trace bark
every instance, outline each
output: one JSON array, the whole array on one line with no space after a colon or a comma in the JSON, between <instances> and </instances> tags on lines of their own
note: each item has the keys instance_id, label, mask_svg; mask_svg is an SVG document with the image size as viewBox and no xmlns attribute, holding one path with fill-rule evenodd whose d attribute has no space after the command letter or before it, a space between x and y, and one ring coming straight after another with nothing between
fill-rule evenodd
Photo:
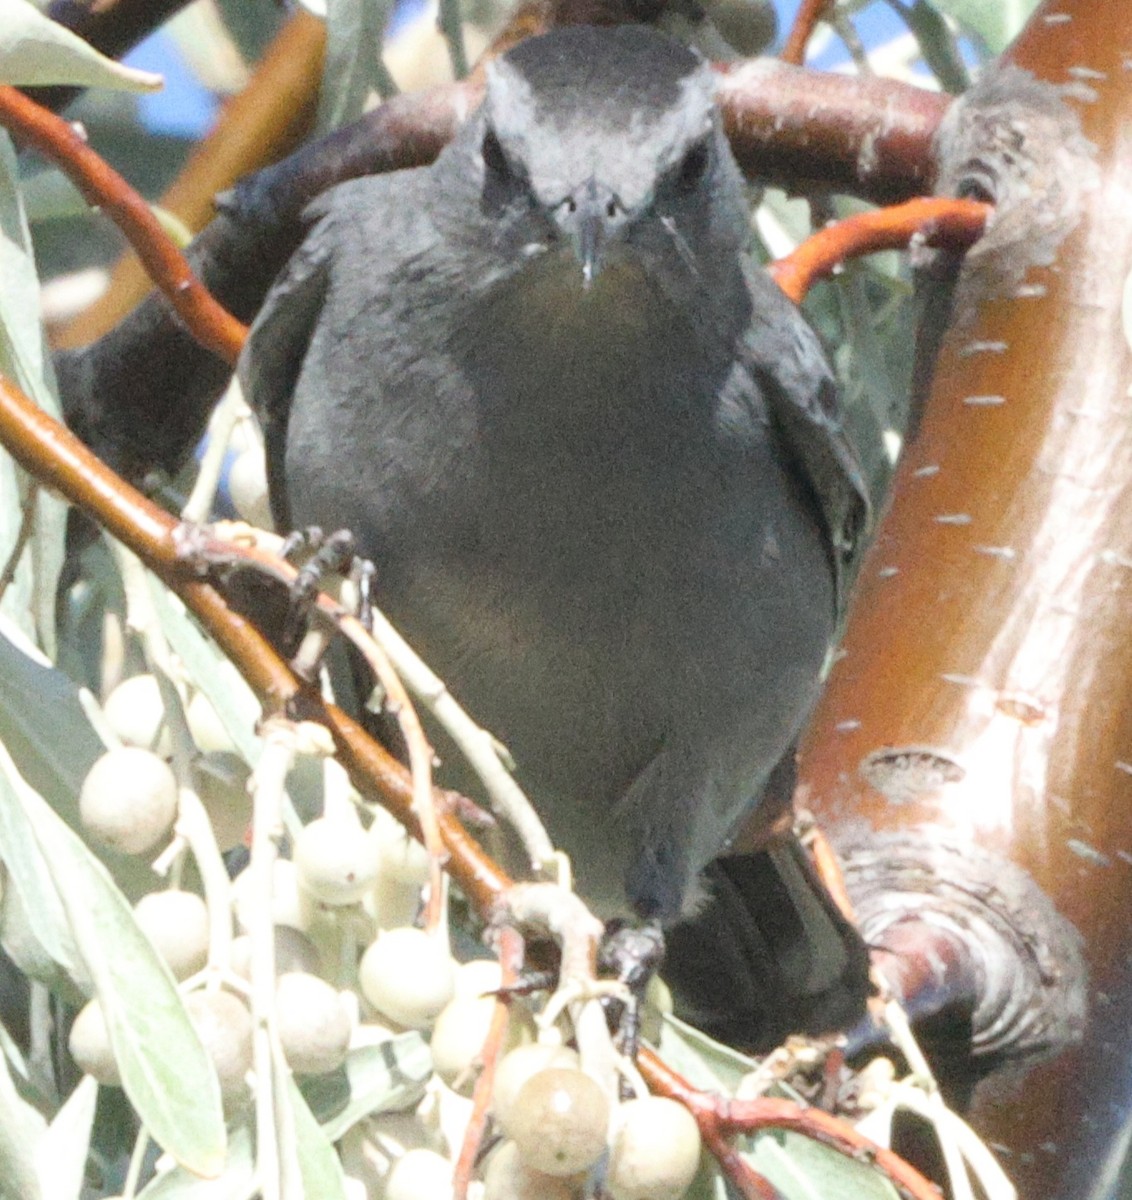
<instances>
[{"instance_id":1,"label":"bark","mask_svg":"<svg viewBox=\"0 0 1132 1200\"><path fill-rule=\"evenodd\" d=\"M1003 62L948 119L939 141L941 191L995 200L999 213L959 276L922 421L899 466L891 504L861 571L843 649L802 751L802 794L845 856L847 881L869 941L890 945L878 960L915 1009L946 1014L965 1051L950 1063L958 1083L977 1080L970 1113L979 1131L998 1147L1025 1200L1113 1196L1125 1149L1129 1020L1132 1015L1132 809L1132 643L1126 630L1132 594L1132 382L1126 286L1132 264L1132 140L1132 11L1082 0L1052 0L1041 7Z\"/></svg>"}]
</instances>

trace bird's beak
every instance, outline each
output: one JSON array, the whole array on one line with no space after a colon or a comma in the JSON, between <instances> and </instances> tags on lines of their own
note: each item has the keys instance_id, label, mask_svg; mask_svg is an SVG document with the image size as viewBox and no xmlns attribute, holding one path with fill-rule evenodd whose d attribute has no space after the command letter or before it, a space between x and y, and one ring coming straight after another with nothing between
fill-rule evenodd
<instances>
[{"instance_id":1,"label":"bird's beak","mask_svg":"<svg viewBox=\"0 0 1132 1200\"><path fill-rule=\"evenodd\" d=\"M611 237L625 223L625 212L615 192L592 177L559 203L555 211L555 217L559 227L569 240L582 270L583 287L587 289L592 285L601 268L606 247Z\"/></svg>"}]
</instances>

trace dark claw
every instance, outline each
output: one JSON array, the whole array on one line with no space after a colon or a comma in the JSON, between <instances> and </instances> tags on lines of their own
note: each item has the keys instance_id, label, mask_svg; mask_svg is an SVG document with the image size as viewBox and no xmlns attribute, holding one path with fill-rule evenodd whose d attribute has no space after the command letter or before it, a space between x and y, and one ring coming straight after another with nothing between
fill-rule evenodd
<instances>
[{"instance_id":1,"label":"dark claw","mask_svg":"<svg viewBox=\"0 0 1132 1200\"><path fill-rule=\"evenodd\" d=\"M664 959L665 939L659 922L647 921L639 925L631 925L618 920L607 924L607 932L599 953L599 968L611 973L629 989L631 999L628 1003L613 1000L607 1003L607 1015L614 1029L618 1048L629 1057L635 1057L640 1044L641 1012L649 982L659 969Z\"/></svg>"},{"instance_id":2,"label":"dark claw","mask_svg":"<svg viewBox=\"0 0 1132 1200\"><path fill-rule=\"evenodd\" d=\"M368 559L355 559L354 575L358 594L358 617L366 631L372 631L376 569L375 563Z\"/></svg>"},{"instance_id":3,"label":"dark claw","mask_svg":"<svg viewBox=\"0 0 1132 1200\"><path fill-rule=\"evenodd\" d=\"M310 527L288 534L281 551L282 556L292 562L305 553L310 555L300 568L290 590L290 604L283 630L283 645L291 655L297 650L307 629L314 601L327 575L347 575L354 566L356 545L354 537L348 530L339 530L327 536L319 527Z\"/></svg>"},{"instance_id":4,"label":"dark claw","mask_svg":"<svg viewBox=\"0 0 1132 1200\"><path fill-rule=\"evenodd\" d=\"M556 971L540 970L526 967L514 983L497 989L493 994L500 995L528 996L540 991L552 991L557 983L558 975Z\"/></svg>"}]
</instances>

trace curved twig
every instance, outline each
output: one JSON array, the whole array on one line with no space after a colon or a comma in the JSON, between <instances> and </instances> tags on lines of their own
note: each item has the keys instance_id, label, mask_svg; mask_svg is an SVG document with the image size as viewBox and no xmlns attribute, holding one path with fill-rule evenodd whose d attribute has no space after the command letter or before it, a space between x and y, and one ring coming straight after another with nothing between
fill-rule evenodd
<instances>
[{"instance_id":1,"label":"curved twig","mask_svg":"<svg viewBox=\"0 0 1132 1200\"><path fill-rule=\"evenodd\" d=\"M780 57L783 62L800 66L804 63L807 46L817 24L821 19L831 0L802 0Z\"/></svg>"},{"instance_id":2,"label":"curved twig","mask_svg":"<svg viewBox=\"0 0 1132 1200\"><path fill-rule=\"evenodd\" d=\"M851 1158L872 1163L909 1200L939 1200L939 1189L897 1154L874 1143L849 1124L819 1109L783 1099L764 1097L746 1100L730 1100L697 1090L650 1051L642 1049L638 1062L643 1075L654 1092L679 1100L687 1106L696 1119L706 1144L714 1146L735 1136L771 1128L793 1131L818 1141Z\"/></svg>"},{"instance_id":3,"label":"curved twig","mask_svg":"<svg viewBox=\"0 0 1132 1200\"><path fill-rule=\"evenodd\" d=\"M160 226L145 200L88 145L75 127L11 87L0 87L0 121L24 144L32 146L63 170L91 204L101 207L113 219L138 254L150 275L202 345L234 365L246 336L246 328L229 313L208 292Z\"/></svg>"},{"instance_id":4,"label":"curved twig","mask_svg":"<svg viewBox=\"0 0 1132 1200\"><path fill-rule=\"evenodd\" d=\"M945 246L955 251L965 250L981 235L993 211L993 206L972 200L948 198L920 198L898 205L855 215L819 230L790 254L771 265L769 271L782 290L797 303L803 299L815 281L829 275L845 260L886 249L904 249L917 237L930 246Z\"/></svg>"}]
</instances>

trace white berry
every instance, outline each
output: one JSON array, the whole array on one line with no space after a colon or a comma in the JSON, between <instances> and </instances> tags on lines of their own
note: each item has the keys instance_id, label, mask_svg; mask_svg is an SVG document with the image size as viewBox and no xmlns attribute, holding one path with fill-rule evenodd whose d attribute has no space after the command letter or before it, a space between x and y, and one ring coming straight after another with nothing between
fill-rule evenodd
<instances>
[{"instance_id":1,"label":"white berry","mask_svg":"<svg viewBox=\"0 0 1132 1200\"><path fill-rule=\"evenodd\" d=\"M278 1031L286 1059L293 1070L300 1074L323 1074L337 1069L345 1059L351 1035L350 1016L339 993L322 979L304 972L288 972L279 977L276 990L276 1014Z\"/></svg>"},{"instance_id":2,"label":"white berry","mask_svg":"<svg viewBox=\"0 0 1132 1200\"><path fill-rule=\"evenodd\" d=\"M203 753L218 752L235 753L236 747L226 728L208 697L201 691L195 691L186 707L185 715L194 743Z\"/></svg>"},{"instance_id":3,"label":"white berry","mask_svg":"<svg viewBox=\"0 0 1132 1200\"><path fill-rule=\"evenodd\" d=\"M84 827L97 839L110 848L126 854L143 854L153 849L168 836L177 813L177 784L172 772L164 761L148 750L125 746L109 751L96 761L84 780L80 794L80 814Z\"/></svg>"},{"instance_id":4,"label":"white berry","mask_svg":"<svg viewBox=\"0 0 1132 1200\"><path fill-rule=\"evenodd\" d=\"M699 1166L701 1141L697 1124L686 1107L673 1099L650 1096L628 1101L620 1106L616 1115L606 1182L606 1187L614 1200L679 1200L689 1188Z\"/></svg>"},{"instance_id":5,"label":"white berry","mask_svg":"<svg viewBox=\"0 0 1132 1200\"><path fill-rule=\"evenodd\" d=\"M454 967L447 947L443 940L422 930L408 927L381 932L367 949L359 965L359 983L366 998L380 1013L401 1025L421 1029L429 1028L454 994Z\"/></svg>"},{"instance_id":6,"label":"white berry","mask_svg":"<svg viewBox=\"0 0 1132 1200\"><path fill-rule=\"evenodd\" d=\"M434 1151L423 1149L412 1149L403 1154L392 1167L385 1184L384 1200L451 1200L453 1167L449 1160Z\"/></svg>"},{"instance_id":7,"label":"white berry","mask_svg":"<svg viewBox=\"0 0 1132 1200\"><path fill-rule=\"evenodd\" d=\"M496 1008L495 996L460 995L459 991L437 1017L430 1039L430 1045L434 1069L443 1081L461 1094L470 1096L481 1064L481 1054ZM505 1051L518 1045L531 1036L531 1022L524 1009L518 1003L512 1002L504 1045Z\"/></svg>"},{"instance_id":8,"label":"white berry","mask_svg":"<svg viewBox=\"0 0 1132 1200\"><path fill-rule=\"evenodd\" d=\"M309 823L297 835L294 850L294 859L300 885L325 904L336 906L356 903L372 886L378 875L378 854L376 845L364 832L356 818L349 816L323 816Z\"/></svg>"},{"instance_id":9,"label":"white berry","mask_svg":"<svg viewBox=\"0 0 1132 1200\"><path fill-rule=\"evenodd\" d=\"M106 720L119 739L126 745L152 750L163 757L171 753L171 737L166 727L163 700L157 680L152 674L144 673L125 679L112 689L104 702L103 709Z\"/></svg>"},{"instance_id":10,"label":"white berry","mask_svg":"<svg viewBox=\"0 0 1132 1200\"><path fill-rule=\"evenodd\" d=\"M72 1058L83 1072L92 1076L102 1085L117 1086L121 1083L118 1067L111 1046L101 1007L96 999L91 999L76 1015L70 1031L68 1045Z\"/></svg>"},{"instance_id":11,"label":"white berry","mask_svg":"<svg viewBox=\"0 0 1132 1200\"><path fill-rule=\"evenodd\" d=\"M555 1177L573 1175L590 1168L605 1151L609 1124L609 1102L598 1084L581 1070L550 1067L531 1076L519 1090L510 1109L496 1109L496 1117L504 1133L514 1141L524 1165Z\"/></svg>"},{"instance_id":12,"label":"white berry","mask_svg":"<svg viewBox=\"0 0 1132 1200\"><path fill-rule=\"evenodd\" d=\"M492 1153L485 1172L483 1200L576 1200L581 1191L575 1180L569 1177L555 1177L534 1170L524 1163L514 1142L506 1141Z\"/></svg>"},{"instance_id":13,"label":"white berry","mask_svg":"<svg viewBox=\"0 0 1132 1200\"><path fill-rule=\"evenodd\" d=\"M376 812L369 834L374 843L379 859L381 873L401 884L419 889L428 879L430 868L429 856L423 845L415 838L385 809L379 808Z\"/></svg>"},{"instance_id":14,"label":"white berry","mask_svg":"<svg viewBox=\"0 0 1132 1200\"><path fill-rule=\"evenodd\" d=\"M246 1078L252 1064L252 1018L245 1004L227 991L199 991L186 996L185 1004L206 1052L210 1055L217 1072L222 1098L227 1106L244 1099L247 1092Z\"/></svg>"},{"instance_id":15,"label":"white berry","mask_svg":"<svg viewBox=\"0 0 1132 1200\"><path fill-rule=\"evenodd\" d=\"M209 916L207 907L202 898L194 893L178 890L166 890L145 895L135 907L135 917L138 924L167 964L176 979L183 980L201 970L207 961L209 938Z\"/></svg>"},{"instance_id":16,"label":"white berry","mask_svg":"<svg viewBox=\"0 0 1132 1200\"><path fill-rule=\"evenodd\" d=\"M305 972L317 975L320 965L320 956L313 942L301 931L286 925L275 925L274 930L274 950L275 972L277 977L288 972ZM232 941L229 963L234 972L250 982L251 977L252 937L242 933Z\"/></svg>"},{"instance_id":17,"label":"white berry","mask_svg":"<svg viewBox=\"0 0 1132 1200\"><path fill-rule=\"evenodd\" d=\"M517 1047L504 1055L497 1065L492 1094L493 1108L498 1118L500 1113L512 1111L516 1097L523 1086L533 1075L550 1068L578 1069L580 1060L576 1051L567 1047L544 1043L535 1043Z\"/></svg>"},{"instance_id":18,"label":"white berry","mask_svg":"<svg viewBox=\"0 0 1132 1200\"><path fill-rule=\"evenodd\" d=\"M286 925L305 932L312 924L317 916L312 898L299 887L296 869L291 860L277 859L272 864L271 899L271 921L277 925ZM232 894L237 923L245 932L255 924L253 910L258 898L252 895L254 884L252 873L246 868L233 879Z\"/></svg>"}]
</instances>

